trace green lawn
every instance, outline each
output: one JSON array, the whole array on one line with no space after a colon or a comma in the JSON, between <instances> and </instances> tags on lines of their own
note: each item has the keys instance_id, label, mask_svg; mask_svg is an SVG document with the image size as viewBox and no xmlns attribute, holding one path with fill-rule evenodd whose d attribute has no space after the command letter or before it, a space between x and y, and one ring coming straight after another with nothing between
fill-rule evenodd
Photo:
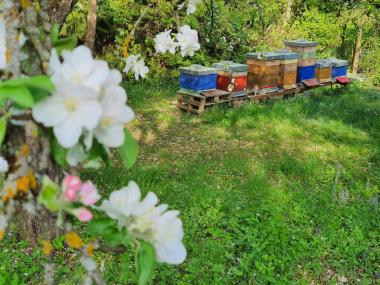
<instances>
[{"instance_id":1,"label":"green lawn","mask_svg":"<svg viewBox=\"0 0 380 285\"><path fill-rule=\"evenodd\" d=\"M154 284L328 284L347 280L349 284L379 284L380 270L380 227L379 214L372 202L375 193L380 191L380 91L368 88L353 86L344 89L315 91L309 95L287 100L248 105L238 109L218 108L198 117L176 112L173 104L177 85L169 83L137 85L127 86L129 101L138 116L130 128L140 144L139 160L130 172L117 165L97 172L85 171L82 178L94 180L105 195L135 179L145 193L153 191L172 208L180 209L185 231L185 243L188 250L188 259L180 266L159 265L155 272ZM110 285L132 283L133 257L129 252L119 256L97 255L99 262L105 258L101 266ZM11 270L28 272L28 276L18 273L28 283L35 278L30 268L37 270L39 265L30 256L5 258L4 266L14 266ZM68 261L59 260L64 265L59 276L70 285L80 269L73 269ZM335 184L336 168L341 174ZM1 250L0 258L10 255ZM68 253L66 259L75 258Z\"/></svg>"}]
</instances>

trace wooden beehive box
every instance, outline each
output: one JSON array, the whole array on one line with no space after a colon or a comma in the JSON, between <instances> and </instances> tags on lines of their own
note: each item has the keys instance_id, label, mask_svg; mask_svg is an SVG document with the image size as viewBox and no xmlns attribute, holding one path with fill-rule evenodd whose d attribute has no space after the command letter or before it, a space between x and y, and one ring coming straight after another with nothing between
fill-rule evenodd
<instances>
[{"instance_id":1,"label":"wooden beehive box","mask_svg":"<svg viewBox=\"0 0 380 285\"><path fill-rule=\"evenodd\" d=\"M232 92L241 92L246 91L247 87L248 77L248 65L244 64L240 64L229 61L221 61L223 62L213 64L213 67L217 69L218 71L217 84L217 88L221 90Z\"/></svg>"},{"instance_id":2,"label":"wooden beehive box","mask_svg":"<svg viewBox=\"0 0 380 285\"><path fill-rule=\"evenodd\" d=\"M292 52L301 53L316 52L316 50L318 43L304 39L298 39L296 40L284 41L284 42L286 49L287 49Z\"/></svg>"},{"instance_id":3,"label":"wooden beehive box","mask_svg":"<svg viewBox=\"0 0 380 285\"><path fill-rule=\"evenodd\" d=\"M279 86L279 87L285 89L289 89L296 88L297 71L297 67L299 55L300 54L296 53L290 52L286 50L280 50L275 52L281 55L280 67Z\"/></svg>"},{"instance_id":4,"label":"wooden beehive box","mask_svg":"<svg viewBox=\"0 0 380 285\"><path fill-rule=\"evenodd\" d=\"M281 55L274 53L268 53L249 53L246 55L247 59L247 63L249 68L248 77L248 89L251 90L271 88L278 88L280 79Z\"/></svg>"},{"instance_id":5,"label":"wooden beehive box","mask_svg":"<svg viewBox=\"0 0 380 285\"><path fill-rule=\"evenodd\" d=\"M332 62L328 60L321 59L316 61L315 76L315 77L320 83L324 83L331 82L332 78Z\"/></svg>"}]
</instances>

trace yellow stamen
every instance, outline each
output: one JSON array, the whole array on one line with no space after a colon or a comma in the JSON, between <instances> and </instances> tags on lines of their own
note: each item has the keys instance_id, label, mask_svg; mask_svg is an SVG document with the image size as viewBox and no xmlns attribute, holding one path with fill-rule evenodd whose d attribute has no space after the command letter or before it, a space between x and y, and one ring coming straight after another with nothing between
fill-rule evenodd
<instances>
[{"instance_id":1,"label":"yellow stamen","mask_svg":"<svg viewBox=\"0 0 380 285\"><path fill-rule=\"evenodd\" d=\"M0 241L2 241L5 235L5 231L1 229L0 230Z\"/></svg>"},{"instance_id":2,"label":"yellow stamen","mask_svg":"<svg viewBox=\"0 0 380 285\"><path fill-rule=\"evenodd\" d=\"M83 242L79 235L73 232L68 232L70 233L65 234L65 239L68 245L73 248L76 249L81 249L83 246Z\"/></svg>"}]
</instances>

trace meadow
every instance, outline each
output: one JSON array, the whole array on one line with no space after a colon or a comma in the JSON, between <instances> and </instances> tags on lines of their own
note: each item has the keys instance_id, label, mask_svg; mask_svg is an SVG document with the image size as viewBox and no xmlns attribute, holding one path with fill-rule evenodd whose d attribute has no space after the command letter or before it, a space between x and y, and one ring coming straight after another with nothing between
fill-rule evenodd
<instances>
[{"instance_id":1,"label":"meadow","mask_svg":"<svg viewBox=\"0 0 380 285\"><path fill-rule=\"evenodd\" d=\"M175 110L174 104L177 85L171 81L128 85L129 102L137 114L137 118L129 127L139 144L139 161L131 170L124 169L116 156L113 164L97 171L83 171L83 179L92 179L104 195L125 185L131 180L136 181L144 193L153 191L172 208L180 210L185 232L185 244L189 253L186 262L179 266L159 265L155 271L153 284L378 284L380 276L380 257L379 212L376 197L380 183L380 90L354 84L350 87L314 91L296 98L248 105L237 109L216 108L200 116L188 115ZM40 251L31 250L25 242L18 242L15 227L0 252L0 284L40 284L43 255ZM132 284L136 276L130 274L134 258L132 253L127 252L120 255L95 253L108 284ZM70 250L63 250L65 246L62 238L54 241L55 248L62 249L63 255L57 255L59 284L78 284L81 268L74 265L75 253Z\"/></svg>"}]
</instances>

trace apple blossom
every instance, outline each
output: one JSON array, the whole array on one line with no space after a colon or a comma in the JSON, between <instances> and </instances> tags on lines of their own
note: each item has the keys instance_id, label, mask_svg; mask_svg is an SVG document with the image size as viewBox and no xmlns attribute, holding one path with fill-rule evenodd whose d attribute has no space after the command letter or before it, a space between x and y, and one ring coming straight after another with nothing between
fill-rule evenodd
<instances>
[{"instance_id":1,"label":"apple blossom","mask_svg":"<svg viewBox=\"0 0 380 285\"><path fill-rule=\"evenodd\" d=\"M9 166L7 161L4 157L0 156L0 173L4 173L8 172Z\"/></svg>"},{"instance_id":2,"label":"apple blossom","mask_svg":"<svg viewBox=\"0 0 380 285\"><path fill-rule=\"evenodd\" d=\"M111 70L105 84L103 85L100 100L103 110L102 116L97 127L94 131L93 134L100 143L106 146L115 148L119 147L123 144L125 137L124 129L126 124L132 120L136 116L130 107L126 105L127 97L125 90L120 85L122 76L118 70Z\"/></svg>"},{"instance_id":3,"label":"apple blossom","mask_svg":"<svg viewBox=\"0 0 380 285\"><path fill-rule=\"evenodd\" d=\"M93 218L93 214L86 208L78 208L71 211L73 215L79 219L79 221L83 222L87 222L91 220Z\"/></svg>"},{"instance_id":4,"label":"apple blossom","mask_svg":"<svg viewBox=\"0 0 380 285\"><path fill-rule=\"evenodd\" d=\"M196 9L196 5L198 5L203 0L188 0L187 10L187 14L189 15L195 13Z\"/></svg>"},{"instance_id":5,"label":"apple blossom","mask_svg":"<svg viewBox=\"0 0 380 285\"><path fill-rule=\"evenodd\" d=\"M74 202L76 201L78 197L78 193L80 190L82 186L82 183L79 177L70 175L65 177L62 183L63 194L65 199L70 202Z\"/></svg>"},{"instance_id":6,"label":"apple blossom","mask_svg":"<svg viewBox=\"0 0 380 285\"><path fill-rule=\"evenodd\" d=\"M96 187L90 182L85 182L80 189L79 194L79 199L82 203L83 205L90 206L95 204L101 197L98 193Z\"/></svg>"},{"instance_id":7,"label":"apple blossom","mask_svg":"<svg viewBox=\"0 0 380 285\"><path fill-rule=\"evenodd\" d=\"M98 93L94 89L81 85L77 85L69 81L61 80L55 82L56 90L52 95L34 106L32 111L34 119L47 127L53 127L54 134L61 145L66 148L71 148L77 144L84 130L92 130L96 128L101 117L102 113L102 109L101 105L97 99Z\"/></svg>"},{"instance_id":8,"label":"apple blossom","mask_svg":"<svg viewBox=\"0 0 380 285\"><path fill-rule=\"evenodd\" d=\"M145 78L146 74L149 72L149 68L146 66L144 61L142 58L140 59L139 60L140 56L139 54L137 55L130 55L126 60L125 58L126 64L124 71L126 73L127 73L131 70L133 70L135 77L136 80L140 79L138 78L140 77Z\"/></svg>"},{"instance_id":9,"label":"apple blossom","mask_svg":"<svg viewBox=\"0 0 380 285\"><path fill-rule=\"evenodd\" d=\"M68 81L97 90L99 90L101 85L105 82L109 72L108 64L104 61L100 60L96 60L92 57L91 50L84 46L79 46L72 51L62 51L63 63L61 63L55 49L52 50L50 61L50 66L52 73L51 79L55 84L63 80Z\"/></svg>"},{"instance_id":10,"label":"apple blossom","mask_svg":"<svg viewBox=\"0 0 380 285\"><path fill-rule=\"evenodd\" d=\"M182 242L183 234L182 222L178 217L179 211L167 211L167 205L163 205L155 206L158 202L157 196L151 192L140 202L141 194L138 185L134 182L130 182L128 186L116 191L112 192L108 200L104 200L100 208L110 217L117 220L120 227L126 227L129 233L136 238L150 242L154 246L156 253L157 261L172 264L180 264L186 259L186 250Z\"/></svg>"},{"instance_id":11,"label":"apple blossom","mask_svg":"<svg viewBox=\"0 0 380 285\"><path fill-rule=\"evenodd\" d=\"M79 143L73 147L68 150L66 157L66 159L69 165L75 167L86 160L88 156L85 151L83 146Z\"/></svg>"},{"instance_id":12,"label":"apple blossom","mask_svg":"<svg viewBox=\"0 0 380 285\"><path fill-rule=\"evenodd\" d=\"M170 30L157 34L155 38L154 38L156 53L166 53L168 50L171 54L175 54L178 43L174 41L174 40L171 36L171 30Z\"/></svg>"},{"instance_id":13,"label":"apple blossom","mask_svg":"<svg viewBox=\"0 0 380 285\"><path fill-rule=\"evenodd\" d=\"M197 31L192 29L187 25L185 25L180 27L179 32L177 35L177 40L181 49L181 54L183 57L187 55L192 56L194 55L194 52L200 49L200 46Z\"/></svg>"}]
</instances>

